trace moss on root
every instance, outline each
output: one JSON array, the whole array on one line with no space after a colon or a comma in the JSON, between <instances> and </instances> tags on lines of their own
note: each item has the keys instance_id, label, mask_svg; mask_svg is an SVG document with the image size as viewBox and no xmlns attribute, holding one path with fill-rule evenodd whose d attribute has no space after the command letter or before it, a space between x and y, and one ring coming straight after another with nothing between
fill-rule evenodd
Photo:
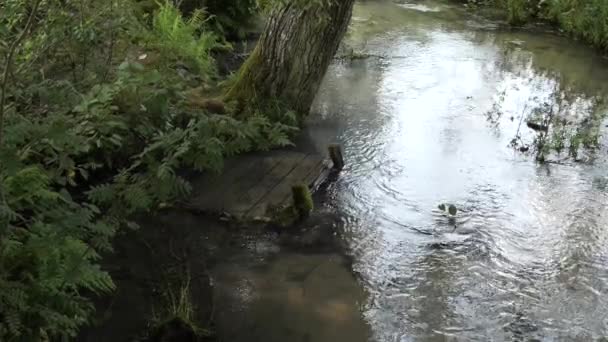
<instances>
[{"instance_id":1,"label":"moss on root","mask_svg":"<svg viewBox=\"0 0 608 342\"><path fill-rule=\"evenodd\" d=\"M309 187L303 184L293 185L292 189L293 205L296 212L299 218L303 218L307 217L314 208L314 205Z\"/></svg>"},{"instance_id":2,"label":"moss on root","mask_svg":"<svg viewBox=\"0 0 608 342\"><path fill-rule=\"evenodd\" d=\"M299 219L297 212L293 205L277 209L272 212L270 216L272 225L276 227L281 229L290 227L297 223Z\"/></svg>"},{"instance_id":3,"label":"moss on root","mask_svg":"<svg viewBox=\"0 0 608 342\"><path fill-rule=\"evenodd\" d=\"M255 107L259 102L258 95L255 88L255 84L257 84L255 71L260 61L261 55L259 51L260 47L257 46L241 67L231 86L227 90L222 100L226 103L235 102L237 106L235 114L240 115L247 114L247 107L251 107L252 103Z\"/></svg>"}]
</instances>

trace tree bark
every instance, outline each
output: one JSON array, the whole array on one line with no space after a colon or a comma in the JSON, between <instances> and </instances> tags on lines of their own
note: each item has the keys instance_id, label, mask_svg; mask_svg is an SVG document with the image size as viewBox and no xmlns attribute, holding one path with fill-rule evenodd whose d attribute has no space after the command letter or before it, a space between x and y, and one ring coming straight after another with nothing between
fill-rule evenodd
<instances>
[{"instance_id":1,"label":"tree bark","mask_svg":"<svg viewBox=\"0 0 608 342\"><path fill-rule=\"evenodd\" d=\"M271 12L264 31L255 49L241 68L236 83L227 91L226 100L238 102L240 111L251 112L253 108L279 104L282 110L293 110L301 117L308 113L324 76L345 34L352 15L354 0L332 0L304 5L302 1L292 0L278 5Z\"/></svg>"}]
</instances>

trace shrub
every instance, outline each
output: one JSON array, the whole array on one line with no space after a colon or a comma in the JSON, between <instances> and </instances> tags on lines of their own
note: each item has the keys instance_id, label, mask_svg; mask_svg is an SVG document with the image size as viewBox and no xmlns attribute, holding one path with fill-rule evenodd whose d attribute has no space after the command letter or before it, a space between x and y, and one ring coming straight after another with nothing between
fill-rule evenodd
<instances>
[{"instance_id":1,"label":"shrub","mask_svg":"<svg viewBox=\"0 0 608 342\"><path fill-rule=\"evenodd\" d=\"M604 51L608 50L608 2L603 0L493 0L486 1L468 1L471 3L478 3L493 4L504 9L509 23L516 25L520 25L530 21L539 19L546 20L555 24L561 29L573 36L582 39L588 43Z\"/></svg>"},{"instance_id":2,"label":"shrub","mask_svg":"<svg viewBox=\"0 0 608 342\"><path fill-rule=\"evenodd\" d=\"M571 34L581 38L595 46L604 50L608 49L608 2L601 0L578 1L570 0L555 0L548 3L547 9L543 12L544 17L559 24L562 29Z\"/></svg>"},{"instance_id":3,"label":"shrub","mask_svg":"<svg viewBox=\"0 0 608 342\"><path fill-rule=\"evenodd\" d=\"M517 25L525 23L528 19L531 13L530 2L529 0L506 0L507 17L508 21L512 24Z\"/></svg>"},{"instance_id":4,"label":"shrub","mask_svg":"<svg viewBox=\"0 0 608 342\"><path fill-rule=\"evenodd\" d=\"M93 309L89 296L110 291L114 286L108 274L99 265L100 254L111 251L111 241L117 229L137 226L128 221L133 213L153 210L188 194L191 185L176 172L181 168L194 168L198 170L221 170L224 157L251 150L287 144L292 127L260 113L242 121L230 116L214 115L187 106L186 96L192 84L211 83L215 77L213 60L209 53L218 40L204 28L206 20L200 11L186 21L170 3L163 3L150 20L138 16L140 4L133 0L41 1L39 11L33 15L30 1L6 0L0 4L0 64L9 76L1 91L7 103L2 108L3 137L0 141L0 341L53 340L75 335L79 327L87 322ZM16 36L24 36L12 60L7 58ZM27 31L26 22L29 17L36 19L31 29ZM142 54L157 54L156 58L141 58Z\"/></svg>"},{"instance_id":5,"label":"shrub","mask_svg":"<svg viewBox=\"0 0 608 342\"><path fill-rule=\"evenodd\" d=\"M159 51L162 55L162 59L175 63L177 61L186 62L193 71L199 74L208 76L213 74L215 66L213 59L210 55L210 52L213 48L218 46L215 34L205 30L205 14L200 10L194 10L188 19L183 18L180 11L168 2L164 2L159 8L153 18L152 23L152 28L147 35L147 45Z\"/></svg>"},{"instance_id":6,"label":"shrub","mask_svg":"<svg viewBox=\"0 0 608 342\"><path fill-rule=\"evenodd\" d=\"M0 219L2 239L0 244L0 336L4 341L19 340L31 341L40 340L42 334L46 336L74 336L81 324L85 323L93 307L84 295L87 291L97 293L110 291L114 286L108 274L98 266L99 253L109 249L109 238L115 233L116 225L100 219L100 210L91 204L74 202L66 190L54 191L50 177L38 166L29 166L13 172L5 172L1 174L6 202L0 205Z\"/></svg>"},{"instance_id":7,"label":"shrub","mask_svg":"<svg viewBox=\"0 0 608 342\"><path fill-rule=\"evenodd\" d=\"M189 14L198 9L204 9L210 16L210 25L218 32L227 36L232 39L237 38L243 38L247 28L255 17L257 13L258 7L256 0L186 0L181 2L181 7L184 12Z\"/></svg>"}]
</instances>

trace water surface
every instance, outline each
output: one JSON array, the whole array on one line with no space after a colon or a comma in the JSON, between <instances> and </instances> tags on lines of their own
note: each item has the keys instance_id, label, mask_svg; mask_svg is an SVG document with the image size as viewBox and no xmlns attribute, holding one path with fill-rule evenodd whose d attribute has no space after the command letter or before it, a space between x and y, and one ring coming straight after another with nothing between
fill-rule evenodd
<instances>
[{"instance_id":1,"label":"water surface","mask_svg":"<svg viewBox=\"0 0 608 342\"><path fill-rule=\"evenodd\" d=\"M395 3L388 1L368 1L357 4L346 47L372 56L362 60L339 60L330 69L316 103L309 133L321 147L333 139L344 144L348 167L330 188L326 206L342 215L344 238L355 260L354 270L369 296L361 311L372 329L374 341L433 341L592 340L608 335L608 181L605 140L596 151L586 152L581 163L563 153L550 155L554 163L538 164L533 153L520 153L509 146L518 132L524 144L532 144L537 134L521 123L543 104L559 107L559 112L573 121L605 114L601 104L608 84L608 63L595 52L571 40L548 33L501 29L502 24L465 14L461 9L438 2ZM437 209L437 204L454 203L460 210L453 221Z\"/></svg>"}]
</instances>

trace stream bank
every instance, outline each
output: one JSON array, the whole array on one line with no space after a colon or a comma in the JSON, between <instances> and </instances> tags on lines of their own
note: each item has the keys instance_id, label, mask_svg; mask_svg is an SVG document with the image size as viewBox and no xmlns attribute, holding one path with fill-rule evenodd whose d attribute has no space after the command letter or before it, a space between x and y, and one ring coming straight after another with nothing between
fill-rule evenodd
<instances>
[{"instance_id":1,"label":"stream bank","mask_svg":"<svg viewBox=\"0 0 608 342\"><path fill-rule=\"evenodd\" d=\"M328 182L321 185L314 197L315 204L323 209L313 211L310 216L290 227L280 227L270 223L251 223L191 210L168 209L151 217L139 218L140 230L125 232L115 240L115 253L106 258L108 265L119 265L110 271L117 284L117 290L112 297L99 300L97 321L81 334L80 341L186 341L183 336L172 340L166 332L161 339L155 333L158 325L185 311L189 312L187 322L199 328L204 341L337 341L348 333L350 341L368 341L369 329L360 314L361 306L365 304L365 293L351 272L352 260L345 254L339 237L344 223L335 212L324 207L325 189L339 175L333 174ZM306 130L296 139L299 153L318 153ZM193 181L195 194L203 183ZM186 299L185 303L180 301L183 295Z\"/></svg>"}]
</instances>

